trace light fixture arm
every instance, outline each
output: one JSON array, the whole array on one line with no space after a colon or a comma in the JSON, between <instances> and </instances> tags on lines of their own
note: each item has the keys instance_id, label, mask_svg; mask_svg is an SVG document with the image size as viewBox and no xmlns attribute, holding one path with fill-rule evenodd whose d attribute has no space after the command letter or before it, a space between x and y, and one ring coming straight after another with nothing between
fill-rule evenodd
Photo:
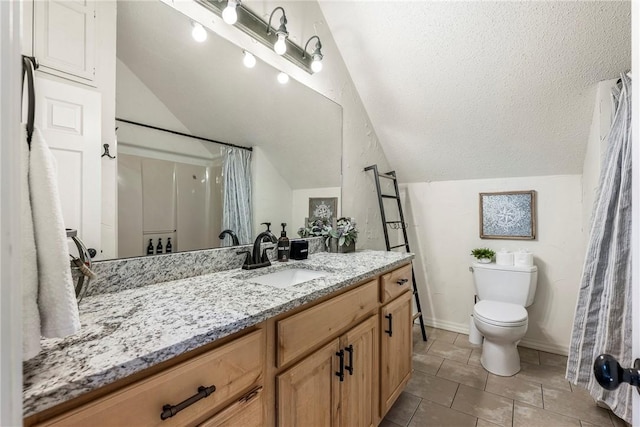
<instances>
[{"instance_id":1,"label":"light fixture arm","mask_svg":"<svg viewBox=\"0 0 640 427\"><path fill-rule=\"evenodd\" d=\"M267 34L270 35L271 33L271 26L272 18L274 14L277 10L281 10L282 14L282 16L280 20L280 26L276 32L276 34L282 34L286 36L288 33L286 29L287 21L286 15L284 9L280 6L274 9L271 14L268 22L267 29Z\"/></svg>"},{"instance_id":2,"label":"light fixture arm","mask_svg":"<svg viewBox=\"0 0 640 427\"><path fill-rule=\"evenodd\" d=\"M319 57L322 58L322 54L320 53L320 49L322 49L321 41L320 40L319 36L315 35L311 37L310 37L306 43L303 50L303 58L306 58L307 48L310 42L315 38L317 39L316 48L313 53L321 56Z\"/></svg>"}]
</instances>

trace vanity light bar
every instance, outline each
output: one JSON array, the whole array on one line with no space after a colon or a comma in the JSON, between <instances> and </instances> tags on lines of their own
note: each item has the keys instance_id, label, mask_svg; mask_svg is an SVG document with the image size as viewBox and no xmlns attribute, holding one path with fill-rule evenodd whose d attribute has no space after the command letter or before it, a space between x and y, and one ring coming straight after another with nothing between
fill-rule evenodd
<instances>
[{"instance_id":1,"label":"vanity light bar","mask_svg":"<svg viewBox=\"0 0 640 427\"><path fill-rule=\"evenodd\" d=\"M278 39L275 31L271 31L268 35L268 24L253 12L240 3L236 6L237 21L234 26L272 50ZM286 52L281 56L301 68L310 74L313 74L312 66L313 59L310 55L306 55L303 49L288 38L285 38ZM196 0L196 2L221 17L227 2L216 0Z\"/></svg>"}]
</instances>

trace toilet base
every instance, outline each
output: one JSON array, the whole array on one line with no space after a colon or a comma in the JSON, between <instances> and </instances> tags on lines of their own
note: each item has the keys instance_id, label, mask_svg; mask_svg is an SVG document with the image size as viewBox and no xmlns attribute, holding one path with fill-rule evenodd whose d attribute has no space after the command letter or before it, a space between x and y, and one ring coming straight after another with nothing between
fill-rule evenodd
<instances>
[{"instance_id":1,"label":"toilet base","mask_svg":"<svg viewBox=\"0 0 640 427\"><path fill-rule=\"evenodd\" d=\"M508 343L497 343L490 341L485 335L482 350L481 363L484 368L491 373L500 376L512 376L520 371L520 360L516 342Z\"/></svg>"}]
</instances>

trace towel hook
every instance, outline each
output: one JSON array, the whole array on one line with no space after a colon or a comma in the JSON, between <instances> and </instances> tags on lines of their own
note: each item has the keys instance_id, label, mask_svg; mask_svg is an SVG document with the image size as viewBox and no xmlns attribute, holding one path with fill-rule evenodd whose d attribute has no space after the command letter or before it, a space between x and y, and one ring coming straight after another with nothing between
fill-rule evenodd
<instances>
[{"instance_id":1,"label":"towel hook","mask_svg":"<svg viewBox=\"0 0 640 427\"><path fill-rule=\"evenodd\" d=\"M110 144L107 143L103 144L104 151L101 157L105 157L106 156L111 159L115 159L116 157L111 155L109 151L110 146L108 145Z\"/></svg>"}]
</instances>

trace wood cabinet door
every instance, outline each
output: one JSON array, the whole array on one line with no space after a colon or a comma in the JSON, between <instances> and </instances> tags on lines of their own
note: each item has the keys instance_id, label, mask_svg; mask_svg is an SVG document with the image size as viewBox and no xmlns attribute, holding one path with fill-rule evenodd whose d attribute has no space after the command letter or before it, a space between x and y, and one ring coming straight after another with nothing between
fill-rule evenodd
<instances>
[{"instance_id":1,"label":"wood cabinet door","mask_svg":"<svg viewBox=\"0 0 640 427\"><path fill-rule=\"evenodd\" d=\"M336 354L339 350L339 341L337 338L321 348L286 371L277 376L277 393L278 401L277 405L278 425L283 427L290 426L311 426L315 427L330 426L337 426L339 419L340 379L336 374L339 370L339 358Z\"/></svg>"},{"instance_id":2,"label":"wood cabinet door","mask_svg":"<svg viewBox=\"0 0 640 427\"><path fill-rule=\"evenodd\" d=\"M376 415L378 396L378 315L369 318L343 335L341 343L345 353L345 378L342 384L341 427L368 427L377 425Z\"/></svg>"},{"instance_id":3,"label":"wood cabinet door","mask_svg":"<svg viewBox=\"0 0 640 427\"><path fill-rule=\"evenodd\" d=\"M410 378L412 361L412 317L411 292L406 292L382 308L380 319L380 344L381 348L380 379L380 394L381 418L388 411L399 395L403 387Z\"/></svg>"}]
</instances>

